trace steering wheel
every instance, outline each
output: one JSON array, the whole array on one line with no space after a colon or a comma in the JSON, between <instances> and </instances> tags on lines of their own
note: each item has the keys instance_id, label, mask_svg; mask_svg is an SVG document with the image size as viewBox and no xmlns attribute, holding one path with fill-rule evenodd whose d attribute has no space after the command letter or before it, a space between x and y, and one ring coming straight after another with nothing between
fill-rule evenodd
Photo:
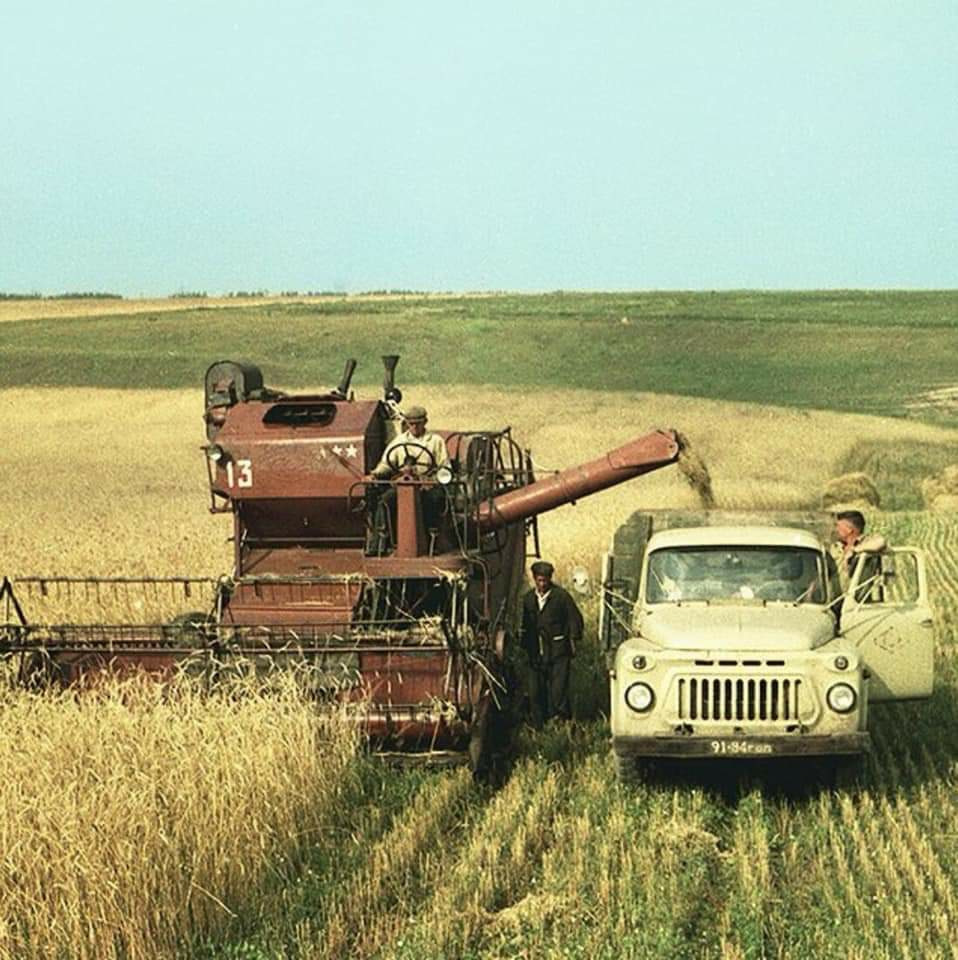
<instances>
[{"instance_id":1,"label":"steering wheel","mask_svg":"<svg viewBox=\"0 0 958 960\"><path fill-rule=\"evenodd\" d=\"M413 441L403 441L390 448L386 456L386 463L396 474L408 465L421 466L420 455L425 452L427 459L425 474L433 474L439 468L435 457L430 449L424 445Z\"/></svg>"},{"instance_id":2,"label":"steering wheel","mask_svg":"<svg viewBox=\"0 0 958 960\"><path fill-rule=\"evenodd\" d=\"M756 598L768 600L795 600L795 587L783 579L765 581L753 589Z\"/></svg>"}]
</instances>

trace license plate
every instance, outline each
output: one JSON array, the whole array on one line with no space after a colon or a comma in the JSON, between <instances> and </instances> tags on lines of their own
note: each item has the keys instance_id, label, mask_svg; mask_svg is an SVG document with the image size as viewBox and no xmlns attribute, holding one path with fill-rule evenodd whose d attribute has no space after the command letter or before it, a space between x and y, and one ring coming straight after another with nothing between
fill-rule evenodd
<instances>
[{"instance_id":1,"label":"license plate","mask_svg":"<svg viewBox=\"0 0 958 960\"><path fill-rule=\"evenodd\" d=\"M747 756L772 755L776 752L774 744L769 742L755 741L748 739L713 739L708 742L708 752L714 755L741 756Z\"/></svg>"}]
</instances>

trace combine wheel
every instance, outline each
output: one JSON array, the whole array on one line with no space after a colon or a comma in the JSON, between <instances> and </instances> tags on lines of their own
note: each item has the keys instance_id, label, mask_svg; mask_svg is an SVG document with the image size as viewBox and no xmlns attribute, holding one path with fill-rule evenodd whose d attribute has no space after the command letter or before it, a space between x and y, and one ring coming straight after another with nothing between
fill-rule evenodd
<instances>
[{"instance_id":1,"label":"combine wheel","mask_svg":"<svg viewBox=\"0 0 958 960\"><path fill-rule=\"evenodd\" d=\"M492 694L488 686L484 684L469 735L468 754L470 768L476 781L496 786L500 785L507 775L512 747L512 737L514 726L514 718L510 700L514 688L507 675L503 684L506 689L496 691L497 700Z\"/></svg>"},{"instance_id":2,"label":"combine wheel","mask_svg":"<svg viewBox=\"0 0 958 960\"><path fill-rule=\"evenodd\" d=\"M435 457L430 449L421 443L413 441L403 441L394 445L389 451L386 457L387 464L394 472L398 472L407 466L424 466L427 475L432 475L438 469ZM420 457L425 453L425 463L421 463Z\"/></svg>"},{"instance_id":3,"label":"combine wheel","mask_svg":"<svg viewBox=\"0 0 958 960\"><path fill-rule=\"evenodd\" d=\"M474 776L478 780L484 780L491 765L492 743L490 714L494 705L486 690L475 713L471 727L468 749L469 764Z\"/></svg>"}]
</instances>

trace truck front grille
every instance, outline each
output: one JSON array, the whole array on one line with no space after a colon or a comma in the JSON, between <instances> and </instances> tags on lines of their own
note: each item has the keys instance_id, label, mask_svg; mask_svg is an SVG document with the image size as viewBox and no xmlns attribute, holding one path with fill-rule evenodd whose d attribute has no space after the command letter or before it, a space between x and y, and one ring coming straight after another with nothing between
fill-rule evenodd
<instances>
[{"instance_id":1,"label":"truck front grille","mask_svg":"<svg viewBox=\"0 0 958 960\"><path fill-rule=\"evenodd\" d=\"M678 679L678 718L683 721L797 721L799 714L802 681L798 678L687 677Z\"/></svg>"}]
</instances>

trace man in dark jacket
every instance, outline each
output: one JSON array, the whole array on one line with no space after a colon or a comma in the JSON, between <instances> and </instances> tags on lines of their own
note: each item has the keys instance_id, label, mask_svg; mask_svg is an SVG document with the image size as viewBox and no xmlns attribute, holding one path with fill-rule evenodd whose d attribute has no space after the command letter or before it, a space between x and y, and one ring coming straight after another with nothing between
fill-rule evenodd
<instances>
[{"instance_id":1,"label":"man in dark jacket","mask_svg":"<svg viewBox=\"0 0 958 960\"><path fill-rule=\"evenodd\" d=\"M522 640L530 665L530 694L533 722L536 727L552 717L571 719L571 707L569 695L569 682L571 659L582 636L583 620L576 603L567 591L553 582L554 565L539 560L530 567L536 587L527 592L522 601Z\"/></svg>"}]
</instances>

